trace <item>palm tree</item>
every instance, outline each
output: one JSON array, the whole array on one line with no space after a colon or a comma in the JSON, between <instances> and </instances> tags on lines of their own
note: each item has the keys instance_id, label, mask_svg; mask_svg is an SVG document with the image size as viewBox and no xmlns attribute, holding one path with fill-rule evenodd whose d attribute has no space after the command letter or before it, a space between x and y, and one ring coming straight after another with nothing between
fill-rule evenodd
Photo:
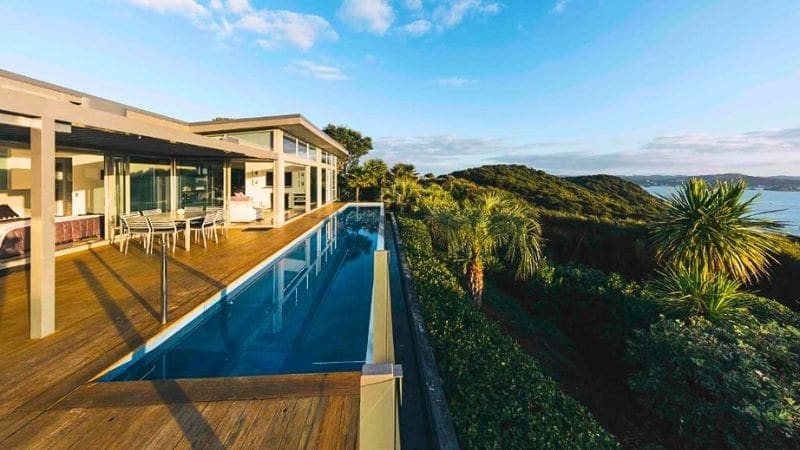
<instances>
[{"instance_id":1,"label":"palm tree","mask_svg":"<svg viewBox=\"0 0 800 450\"><path fill-rule=\"evenodd\" d=\"M662 278L654 283L654 290L661 302L669 309L675 310L687 315L701 315L711 320L729 319L745 313L752 304L752 296L741 290L742 285L739 281L732 279L721 273L707 274L697 268L677 267L670 267L661 273Z\"/></svg>"},{"instance_id":2,"label":"palm tree","mask_svg":"<svg viewBox=\"0 0 800 450\"><path fill-rule=\"evenodd\" d=\"M388 168L382 160L376 159L370 159L361 166L357 166L351 170L348 176L348 183L350 187L355 189L356 195L356 202L360 202L360 193L361 189L366 189L374 187L379 187L383 190L383 185L388 176Z\"/></svg>"},{"instance_id":3,"label":"palm tree","mask_svg":"<svg viewBox=\"0 0 800 450\"><path fill-rule=\"evenodd\" d=\"M412 179L416 180L419 176L413 164L403 163L396 163L391 169L391 174L394 179L398 179L405 178Z\"/></svg>"},{"instance_id":4,"label":"palm tree","mask_svg":"<svg viewBox=\"0 0 800 450\"><path fill-rule=\"evenodd\" d=\"M353 168L347 176L349 186L355 190L355 201L360 202L360 190L363 188L368 188L374 184L371 178L371 174L365 171L363 167L358 166Z\"/></svg>"},{"instance_id":5,"label":"palm tree","mask_svg":"<svg viewBox=\"0 0 800 450\"><path fill-rule=\"evenodd\" d=\"M414 208L420 195L422 189L416 179L403 177L399 177L393 179L384 195L384 199L390 208L396 210L409 212Z\"/></svg>"},{"instance_id":6,"label":"palm tree","mask_svg":"<svg viewBox=\"0 0 800 450\"><path fill-rule=\"evenodd\" d=\"M432 211L430 218L434 231L447 247L448 253L454 260L462 264L471 298L477 306L481 306L484 287L484 271L486 266L496 263L500 256L508 263L514 265L514 274L519 279L526 279L533 275L541 256L541 229L535 212L518 201L501 195L495 192L487 192L474 201L466 200L455 207L437 208Z\"/></svg>"},{"instance_id":7,"label":"palm tree","mask_svg":"<svg viewBox=\"0 0 800 450\"><path fill-rule=\"evenodd\" d=\"M747 200L743 199L746 187L745 181L729 182L716 182L712 187L701 179L693 178L668 197L663 197L666 202L666 208L652 226L651 236L656 247L657 259L666 266L691 268L708 277L717 273L727 274L734 279L746 283L753 282L766 275L768 267L775 261L774 253L779 237L774 232L782 227L781 223L766 219L759 218L760 214L752 212L752 206L760 195Z\"/></svg>"}]
</instances>

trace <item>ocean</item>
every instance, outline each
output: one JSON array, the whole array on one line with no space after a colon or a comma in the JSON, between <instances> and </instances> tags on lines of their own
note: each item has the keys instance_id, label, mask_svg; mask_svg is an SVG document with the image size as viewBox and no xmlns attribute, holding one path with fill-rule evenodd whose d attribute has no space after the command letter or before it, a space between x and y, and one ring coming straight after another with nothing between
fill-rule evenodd
<instances>
[{"instance_id":1,"label":"ocean","mask_svg":"<svg viewBox=\"0 0 800 450\"><path fill-rule=\"evenodd\" d=\"M747 190L748 198L760 193L762 197L753 204L755 212L761 212L776 211L762 216L787 223L783 231L789 234L800 236L800 192L790 192L759 190ZM667 195L674 191L675 187L671 186L653 186L643 188L652 194L657 195Z\"/></svg>"}]
</instances>

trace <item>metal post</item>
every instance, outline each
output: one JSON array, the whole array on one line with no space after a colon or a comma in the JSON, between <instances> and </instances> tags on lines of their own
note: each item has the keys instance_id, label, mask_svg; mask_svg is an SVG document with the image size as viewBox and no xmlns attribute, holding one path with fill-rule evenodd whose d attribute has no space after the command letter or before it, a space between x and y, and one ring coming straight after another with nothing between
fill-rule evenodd
<instances>
[{"instance_id":1,"label":"metal post","mask_svg":"<svg viewBox=\"0 0 800 450\"><path fill-rule=\"evenodd\" d=\"M161 323L166 325L167 321L167 312L168 308L167 291L167 245L162 241L161 252Z\"/></svg>"}]
</instances>

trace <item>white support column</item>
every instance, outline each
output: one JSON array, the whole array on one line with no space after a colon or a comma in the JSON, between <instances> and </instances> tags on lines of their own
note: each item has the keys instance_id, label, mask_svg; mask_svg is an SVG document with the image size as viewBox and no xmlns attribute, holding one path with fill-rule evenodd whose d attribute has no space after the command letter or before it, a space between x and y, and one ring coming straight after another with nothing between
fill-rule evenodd
<instances>
[{"instance_id":1,"label":"white support column","mask_svg":"<svg viewBox=\"0 0 800 450\"><path fill-rule=\"evenodd\" d=\"M273 190L274 194L273 205L273 227L281 227L285 221L285 164L283 146L283 130L275 130L274 137L275 150L277 154L277 158L274 162L273 175Z\"/></svg>"},{"instance_id":2,"label":"white support column","mask_svg":"<svg viewBox=\"0 0 800 450\"><path fill-rule=\"evenodd\" d=\"M334 202L340 199L334 197L334 191L338 197L339 189L334 189L339 179L336 174L336 169L328 169L328 202Z\"/></svg>"},{"instance_id":3,"label":"white support column","mask_svg":"<svg viewBox=\"0 0 800 450\"><path fill-rule=\"evenodd\" d=\"M178 185L178 177L177 158L171 158L170 181L170 194L168 204L166 209L169 211L174 211L181 207L179 204Z\"/></svg>"},{"instance_id":4,"label":"white support column","mask_svg":"<svg viewBox=\"0 0 800 450\"><path fill-rule=\"evenodd\" d=\"M231 194L231 160L225 159L223 163L223 208L225 220L227 221L229 217L228 209L229 207L229 201Z\"/></svg>"},{"instance_id":5,"label":"white support column","mask_svg":"<svg viewBox=\"0 0 800 450\"><path fill-rule=\"evenodd\" d=\"M333 176L333 171L329 169L325 169L327 170L326 179L326 199L328 204L333 202L332 194Z\"/></svg>"},{"instance_id":6,"label":"white support column","mask_svg":"<svg viewBox=\"0 0 800 450\"><path fill-rule=\"evenodd\" d=\"M115 238L115 228L117 224L119 212L117 211L116 192L116 179L114 159L111 154L104 155L104 181L105 221L104 239L110 240Z\"/></svg>"},{"instance_id":7,"label":"white support column","mask_svg":"<svg viewBox=\"0 0 800 450\"><path fill-rule=\"evenodd\" d=\"M316 197L317 201L316 206L318 208L322 207L322 194L323 190L322 181L322 169L319 164L314 168L316 175Z\"/></svg>"},{"instance_id":8,"label":"white support column","mask_svg":"<svg viewBox=\"0 0 800 450\"><path fill-rule=\"evenodd\" d=\"M55 121L51 118L41 118L41 129L31 128L31 218L30 235L31 239L30 252L30 338L41 338L55 332Z\"/></svg>"},{"instance_id":9,"label":"white support column","mask_svg":"<svg viewBox=\"0 0 800 450\"><path fill-rule=\"evenodd\" d=\"M317 148L315 164L312 170L314 171L316 179L316 185L315 189L316 201L315 207L319 209L322 205L322 196L321 175L322 155L323 151L321 148Z\"/></svg>"},{"instance_id":10,"label":"white support column","mask_svg":"<svg viewBox=\"0 0 800 450\"><path fill-rule=\"evenodd\" d=\"M311 211L311 166L305 166L304 177L305 199L306 197L305 208L306 213Z\"/></svg>"}]
</instances>

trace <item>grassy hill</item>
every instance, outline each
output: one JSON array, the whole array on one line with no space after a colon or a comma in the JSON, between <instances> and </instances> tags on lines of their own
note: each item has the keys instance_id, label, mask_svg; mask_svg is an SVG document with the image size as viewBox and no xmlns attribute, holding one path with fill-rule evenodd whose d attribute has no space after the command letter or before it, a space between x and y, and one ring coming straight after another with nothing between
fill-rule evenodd
<instances>
[{"instance_id":1,"label":"grassy hill","mask_svg":"<svg viewBox=\"0 0 800 450\"><path fill-rule=\"evenodd\" d=\"M556 212L620 220L643 220L655 213L659 209L660 201L635 184L614 176L600 175L573 177L557 177L542 171L519 165L487 165L451 173L455 177L468 180L483 186L490 186L506 190L519 195L538 207Z\"/></svg>"}]
</instances>

